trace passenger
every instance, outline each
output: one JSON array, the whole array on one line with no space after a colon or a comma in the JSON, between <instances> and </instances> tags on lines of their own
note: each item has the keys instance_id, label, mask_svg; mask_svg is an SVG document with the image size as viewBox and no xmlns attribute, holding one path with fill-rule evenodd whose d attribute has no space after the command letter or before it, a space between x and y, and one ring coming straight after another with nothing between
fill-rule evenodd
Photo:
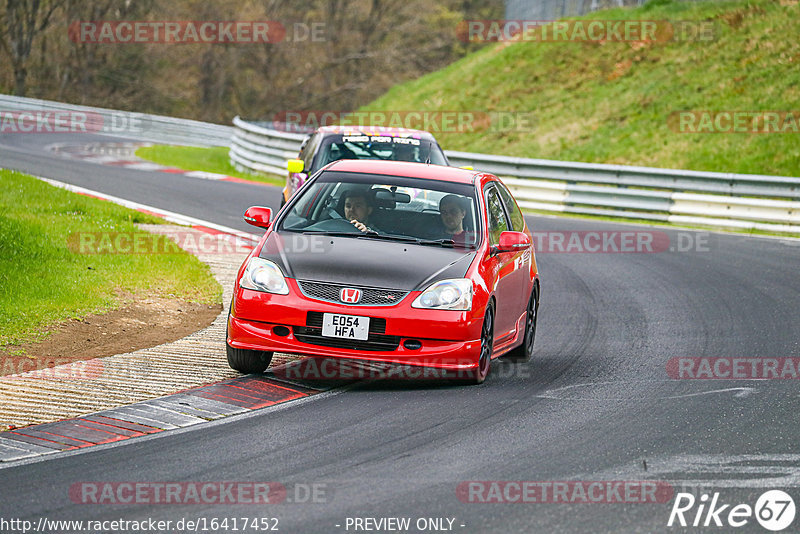
<instances>
[{"instance_id":1,"label":"passenger","mask_svg":"<svg viewBox=\"0 0 800 534\"><path fill-rule=\"evenodd\" d=\"M468 235L463 226L464 219L467 213L467 199L458 195L451 194L443 197L439 203L439 209L443 230L442 234L444 239L451 239L457 244L462 245L472 241L472 236Z\"/></svg>"}]
</instances>

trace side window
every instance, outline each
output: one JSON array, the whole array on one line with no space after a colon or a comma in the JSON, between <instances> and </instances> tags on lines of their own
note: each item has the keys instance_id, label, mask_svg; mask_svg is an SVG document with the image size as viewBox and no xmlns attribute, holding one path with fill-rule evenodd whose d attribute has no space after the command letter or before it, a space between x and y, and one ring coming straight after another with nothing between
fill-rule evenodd
<instances>
[{"instance_id":1,"label":"side window","mask_svg":"<svg viewBox=\"0 0 800 534\"><path fill-rule=\"evenodd\" d=\"M495 245L499 244L500 234L504 231L510 230L503 205L495 187L490 184L485 191L485 196L488 212L488 229L490 244Z\"/></svg>"},{"instance_id":2,"label":"side window","mask_svg":"<svg viewBox=\"0 0 800 534\"><path fill-rule=\"evenodd\" d=\"M309 135L302 141L298 156L298 159L304 159L305 156L307 156L309 144L313 137L313 135Z\"/></svg>"},{"instance_id":3,"label":"side window","mask_svg":"<svg viewBox=\"0 0 800 534\"><path fill-rule=\"evenodd\" d=\"M314 171L311 168L315 154L321 138L321 134L317 133L310 138L301 151L299 158L304 161L304 170L310 174Z\"/></svg>"},{"instance_id":4,"label":"side window","mask_svg":"<svg viewBox=\"0 0 800 534\"><path fill-rule=\"evenodd\" d=\"M524 218L518 206L510 193L503 183L498 183L495 184L508 214L509 214L514 232L516 231L520 232L524 230L525 224Z\"/></svg>"}]
</instances>

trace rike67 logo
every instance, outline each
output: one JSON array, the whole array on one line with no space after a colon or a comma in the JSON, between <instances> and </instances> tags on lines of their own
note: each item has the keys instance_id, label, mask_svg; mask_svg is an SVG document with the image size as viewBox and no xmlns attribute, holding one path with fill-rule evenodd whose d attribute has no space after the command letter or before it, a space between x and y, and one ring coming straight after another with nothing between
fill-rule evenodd
<instances>
[{"instance_id":1,"label":"rike67 logo","mask_svg":"<svg viewBox=\"0 0 800 534\"><path fill-rule=\"evenodd\" d=\"M762 494L757 500L754 507L743 503L736 504L726 503L720 499L720 495L717 491L711 496L704 493L698 499L691 493L678 493L672 507L667 526L694 527L717 527L738 528L752 523L753 518L765 529L776 532L784 530L793 523L796 511L795 504L791 496L782 490L769 490Z\"/></svg>"}]
</instances>

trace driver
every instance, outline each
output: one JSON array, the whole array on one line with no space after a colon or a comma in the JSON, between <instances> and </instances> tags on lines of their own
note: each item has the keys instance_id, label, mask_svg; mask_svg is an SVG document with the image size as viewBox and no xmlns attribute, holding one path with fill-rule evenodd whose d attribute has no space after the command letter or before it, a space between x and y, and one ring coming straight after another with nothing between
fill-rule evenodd
<instances>
[{"instance_id":1,"label":"driver","mask_svg":"<svg viewBox=\"0 0 800 534\"><path fill-rule=\"evenodd\" d=\"M377 232L374 226L369 226L369 218L374 209L374 203L372 195L365 191L361 190L348 191L345 196L344 209L345 219L351 221L349 222L362 232Z\"/></svg>"},{"instance_id":2,"label":"driver","mask_svg":"<svg viewBox=\"0 0 800 534\"><path fill-rule=\"evenodd\" d=\"M398 161L417 162L416 152L415 147L411 145L401 144L397 144L394 151L394 158Z\"/></svg>"}]
</instances>

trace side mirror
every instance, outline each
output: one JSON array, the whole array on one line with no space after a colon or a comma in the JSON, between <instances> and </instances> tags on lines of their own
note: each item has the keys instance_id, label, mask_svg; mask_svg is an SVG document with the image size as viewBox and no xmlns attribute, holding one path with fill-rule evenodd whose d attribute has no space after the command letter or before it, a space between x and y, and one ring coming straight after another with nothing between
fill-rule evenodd
<instances>
[{"instance_id":1,"label":"side mirror","mask_svg":"<svg viewBox=\"0 0 800 534\"><path fill-rule=\"evenodd\" d=\"M505 231L500 234L499 244L496 248L497 253L510 252L514 252L528 248L531 244L531 240L529 236L523 232Z\"/></svg>"},{"instance_id":2,"label":"side mirror","mask_svg":"<svg viewBox=\"0 0 800 534\"><path fill-rule=\"evenodd\" d=\"M473 170L475 169L471 166L460 166L459 168L467 170Z\"/></svg>"},{"instance_id":3,"label":"side mirror","mask_svg":"<svg viewBox=\"0 0 800 534\"><path fill-rule=\"evenodd\" d=\"M258 206L252 206L246 210L243 216L244 221L254 226L262 228L268 228L270 224L272 211L270 208Z\"/></svg>"},{"instance_id":4,"label":"side mirror","mask_svg":"<svg viewBox=\"0 0 800 534\"><path fill-rule=\"evenodd\" d=\"M290 173L302 173L304 169L304 164L303 160L297 159L292 159L287 161L287 168Z\"/></svg>"}]
</instances>

